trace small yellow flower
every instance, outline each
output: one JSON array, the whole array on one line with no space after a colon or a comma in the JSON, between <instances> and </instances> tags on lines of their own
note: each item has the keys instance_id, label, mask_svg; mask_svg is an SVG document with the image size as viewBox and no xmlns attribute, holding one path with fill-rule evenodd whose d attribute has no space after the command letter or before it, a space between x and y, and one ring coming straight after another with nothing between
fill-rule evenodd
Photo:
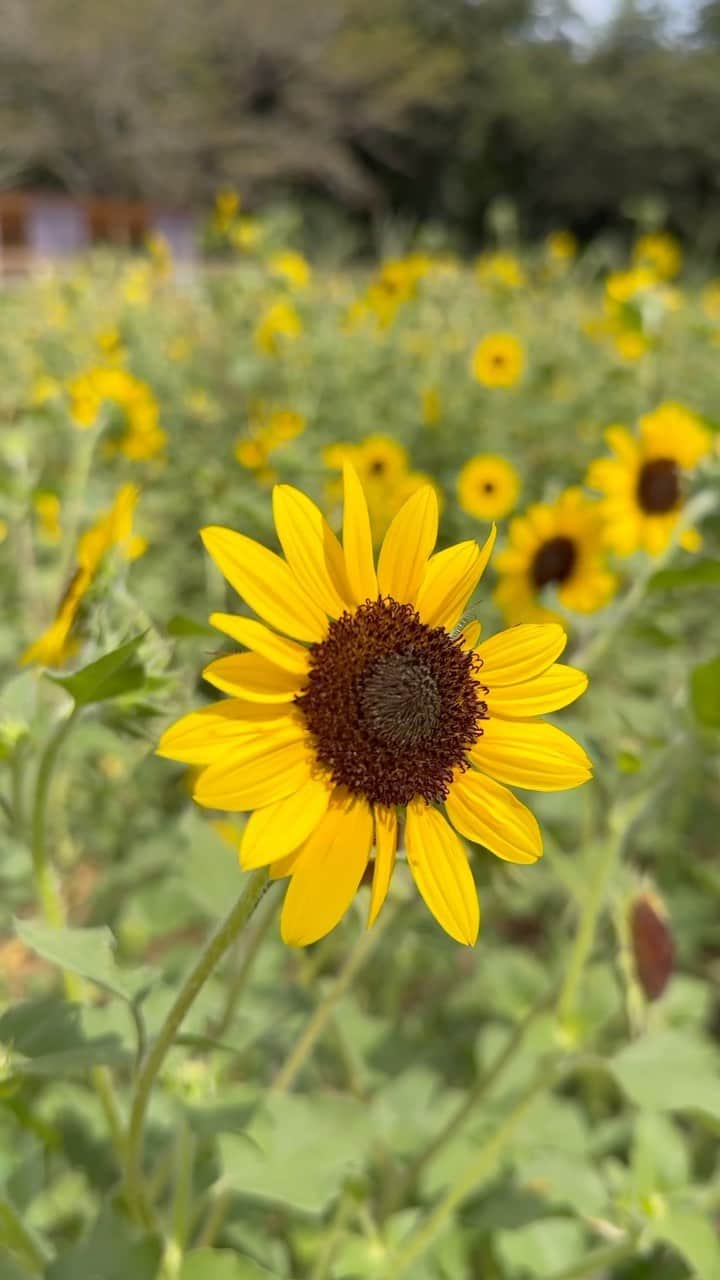
<instances>
[{"instance_id":1,"label":"small yellow flower","mask_svg":"<svg viewBox=\"0 0 720 1280\"><path fill-rule=\"evenodd\" d=\"M617 332L614 336L614 344L618 355L626 362L633 363L641 359L651 347L650 339L639 329L627 329Z\"/></svg>"},{"instance_id":2,"label":"small yellow flower","mask_svg":"<svg viewBox=\"0 0 720 1280\"><path fill-rule=\"evenodd\" d=\"M720 278L710 282L704 289L702 295L702 302L705 313L710 321L720 324Z\"/></svg>"},{"instance_id":3,"label":"small yellow flower","mask_svg":"<svg viewBox=\"0 0 720 1280\"><path fill-rule=\"evenodd\" d=\"M97 425L103 405L115 405L121 412L124 422L123 429L115 436L108 439L105 448L109 455L120 453L133 461L144 461L156 458L163 452L167 438L159 423L159 407L149 386L122 368L112 367L91 369L73 378L68 385L73 423L82 430Z\"/></svg>"},{"instance_id":4,"label":"small yellow flower","mask_svg":"<svg viewBox=\"0 0 720 1280\"><path fill-rule=\"evenodd\" d=\"M576 237L569 230L556 230L548 236L545 243L546 253L553 262L566 263L571 261L577 256L578 246Z\"/></svg>"},{"instance_id":5,"label":"small yellow flower","mask_svg":"<svg viewBox=\"0 0 720 1280\"><path fill-rule=\"evenodd\" d=\"M123 344L121 335L119 331L116 327L112 327L97 334L97 345L101 352L109 359L118 358L123 354Z\"/></svg>"},{"instance_id":6,"label":"small yellow flower","mask_svg":"<svg viewBox=\"0 0 720 1280\"><path fill-rule=\"evenodd\" d=\"M30 395L31 403L38 406L44 404L58 396L62 391L62 385L59 380L48 375L40 375L34 382L32 386Z\"/></svg>"},{"instance_id":7,"label":"small yellow flower","mask_svg":"<svg viewBox=\"0 0 720 1280\"><path fill-rule=\"evenodd\" d=\"M473 351L471 365L473 375L478 382L489 388L511 388L519 381L523 373L525 361L524 348L518 339L512 334L499 333L489 335L480 341Z\"/></svg>"},{"instance_id":8,"label":"small yellow flower","mask_svg":"<svg viewBox=\"0 0 720 1280\"><path fill-rule=\"evenodd\" d=\"M587 484L604 495L601 507L605 522L605 543L620 555L629 555L641 548L653 556L662 554L672 538L684 505L685 478L712 450L712 436L695 414L680 403L667 402L640 419L639 434L635 436L622 426L611 426L605 433L613 457L594 460L588 471ZM700 540L696 530L688 529L681 535L680 544L689 551L699 550Z\"/></svg>"},{"instance_id":9,"label":"small yellow flower","mask_svg":"<svg viewBox=\"0 0 720 1280\"><path fill-rule=\"evenodd\" d=\"M254 332L254 340L257 347L264 354L273 356L279 354L284 344L295 341L302 333L302 323L298 312L289 301L279 300L271 304L259 319Z\"/></svg>"},{"instance_id":10,"label":"small yellow flower","mask_svg":"<svg viewBox=\"0 0 720 1280\"><path fill-rule=\"evenodd\" d=\"M552 588L562 606L572 612L591 613L605 606L616 590L617 580L608 570L602 545L603 516L600 504L589 500L578 487L566 490L553 504L534 504L522 515L512 520L509 527L509 546L496 558L500 580L494 597L509 624L556 619L556 613L545 603L547 590Z\"/></svg>"},{"instance_id":11,"label":"small yellow flower","mask_svg":"<svg viewBox=\"0 0 720 1280\"><path fill-rule=\"evenodd\" d=\"M282 277L291 286L298 289L304 288L309 284L311 276L311 269L307 261L302 254L293 250L287 249L275 253L268 259L268 267L274 275Z\"/></svg>"},{"instance_id":12,"label":"small yellow flower","mask_svg":"<svg viewBox=\"0 0 720 1280\"><path fill-rule=\"evenodd\" d=\"M682 249L676 238L665 231L642 235L637 241L633 250L633 263L640 267L649 267L661 280L670 280L678 275L682 266Z\"/></svg>"},{"instance_id":13,"label":"small yellow flower","mask_svg":"<svg viewBox=\"0 0 720 1280\"><path fill-rule=\"evenodd\" d=\"M163 734L157 754L201 769L195 784L195 802L209 809L249 813L238 857L244 869L269 866L272 878L290 878L281 918L281 935L288 945L307 946L329 933L349 910L374 855L368 922L372 926L383 906L396 865L401 823L408 868L428 909L453 939L472 946L479 932L479 904L464 837L509 862L529 865L543 853L538 820L507 787L554 791L581 785L591 777L591 763L583 749L563 731L536 718L573 702L587 687L585 674L557 662L567 638L559 625L515 628L478 643L454 632L490 558L494 530L482 547L468 541L434 555L439 515L432 486L420 487L394 517L375 565L365 498L356 471L345 464L342 545L309 497L284 484L273 491L273 516L284 559L244 535L217 526L202 530L204 544L217 566L262 622L234 614L212 614L211 623L248 651L217 658L204 670L204 677L229 697L183 718Z\"/></svg>"},{"instance_id":14,"label":"small yellow flower","mask_svg":"<svg viewBox=\"0 0 720 1280\"><path fill-rule=\"evenodd\" d=\"M223 188L216 193L213 216L213 226L216 231L222 234L228 231L240 210L240 199L238 193L233 188Z\"/></svg>"},{"instance_id":15,"label":"small yellow flower","mask_svg":"<svg viewBox=\"0 0 720 1280\"><path fill-rule=\"evenodd\" d=\"M478 281L482 284L509 290L518 290L526 285L526 277L521 265L515 256L506 252L480 255L475 264L475 271Z\"/></svg>"},{"instance_id":16,"label":"small yellow flower","mask_svg":"<svg viewBox=\"0 0 720 1280\"><path fill-rule=\"evenodd\" d=\"M466 512L475 518L488 520L501 519L510 513L516 505L520 486L519 477L514 467L505 459L497 455L486 454L473 457L464 466L459 475L457 488L459 505Z\"/></svg>"},{"instance_id":17,"label":"small yellow flower","mask_svg":"<svg viewBox=\"0 0 720 1280\"><path fill-rule=\"evenodd\" d=\"M138 490L132 485L125 485L118 492L111 508L80 536L77 547L75 572L60 602L54 620L46 630L21 656L22 665L34 664L61 668L78 648L75 626L81 604L108 554L115 549L124 560L133 560L143 554L147 545L145 539L133 534L132 527L133 516L138 497Z\"/></svg>"},{"instance_id":18,"label":"small yellow flower","mask_svg":"<svg viewBox=\"0 0 720 1280\"><path fill-rule=\"evenodd\" d=\"M7 523L4 518L0 517L0 544L4 542L8 535L9 531L9 527Z\"/></svg>"},{"instance_id":19,"label":"small yellow flower","mask_svg":"<svg viewBox=\"0 0 720 1280\"><path fill-rule=\"evenodd\" d=\"M48 491L41 491L36 494L33 500L33 505L39 521L41 533L44 540L50 543L56 543L60 541L62 532L60 521L60 500L56 494Z\"/></svg>"},{"instance_id":20,"label":"small yellow flower","mask_svg":"<svg viewBox=\"0 0 720 1280\"><path fill-rule=\"evenodd\" d=\"M640 296L654 289L658 283L657 273L650 267L645 264L631 269L613 272L608 275L605 282L605 291L607 299L614 303L627 303L635 300Z\"/></svg>"}]
</instances>

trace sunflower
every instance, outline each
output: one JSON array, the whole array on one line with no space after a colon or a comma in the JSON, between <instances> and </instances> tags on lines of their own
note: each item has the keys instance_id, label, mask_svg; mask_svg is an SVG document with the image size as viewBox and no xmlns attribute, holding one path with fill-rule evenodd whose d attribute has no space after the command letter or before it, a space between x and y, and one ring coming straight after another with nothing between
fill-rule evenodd
<instances>
[{"instance_id":1,"label":"sunflower","mask_svg":"<svg viewBox=\"0 0 720 1280\"><path fill-rule=\"evenodd\" d=\"M583 613L593 612L603 607L615 592L616 579L606 566L602 544L603 521L600 503L588 500L579 488L569 488L552 504L535 504L522 516L514 519L509 526L509 547L498 556L496 564L501 578L494 597L507 620L513 623L554 619L557 615L542 601L547 588L553 587L561 604L568 610Z\"/></svg>"},{"instance_id":2,"label":"sunflower","mask_svg":"<svg viewBox=\"0 0 720 1280\"><path fill-rule=\"evenodd\" d=\"M711 450L713 438L694 413L678 403L667 402L640 419L638 437L622 426L609 427L605 434L614 457L594 460L588 471L587 484L605 495L601 505L605 521L605 542L619 554L628 555L641 548L651 555L660 555L669 544L682 511L684 502L685 473L692 471ZM700 541L697 530L687 529L681 534L680 543L685 549L692 551L699 549Z\"/></svg>"},{"instance_id":3,"label":"sunflower","mask_svg":"<svg viewBox=\"0 0 720 1280\"><path fill-rule=\"evenodd\" d=\"M501 456L485 454L470 458L459 473L457 490L459 506L471 516L482 519L499 519L507 515L516 505L520 484L518 475L513 466Z\"/></svg>"},{"instance_id":4,"label":"sunflower","mask_svg":"<svg viewBox=\"0 0 720 1280\"><path fill-rule=\"evenodd\" d=\"M489 559L495 530L481 548L470 540L434 554L438 519L436 495L429 484L416 492L393 519L375 567L367 506L356 471L345 463L342 546L315 505L300 491L282 484L273 493L275 525L285 560L240 533L214 526L201 532L206 548L225 577L262 620L213 613L211 623L249 650L213 660L203 675L228 698L182 718L162 735L159 754L201 769L195 784L195 801L211 809L251 813L244 831L239 860L246 869L269 865L273 877L291 877L280 922L283 939L294 946L312 943L334 928L350 906L375 850L368 924L376 919L388 891L402 832L407 859L418 890L439 923L459 942L473 945L479 928L478 898L461 835L514 863L533 863L543 851L537 820L504 784L550 791L579 785L590 777L590 762L582 749L563 731L534 718L572 702L587 686L583 673L556 662L567 640L559 625L521 626L477 644L479 624L455 630Z\"/></svg>"},{"instance_id":5,"label":"sunflower","mask_svg":"<svg viewBox=\"0 0 720 1280\"><path fill-rule=\"evenodd\" d=\"M115 548L124 560L133 560L144 554L147 544L144 538L132 532L133 516L139 493L134 485L124 485L118 491L111 508L100 516L92 526L84 532L78 541L75 570L59 604L54 619L40 637L26 649L21 658L22 665L35 664L60 668L78 648L75 632L77 618L83 601L99 572L106 557Z\"/></svg>"},{"instance_id":6,"label":"sunflower","mask_svg":"<svg viewBox=\"0 0 720 1280\"><path fill-rule=\"evenodd\" d=\"M471 367L472 373L476 380L485 386L493 388L510 388L518 382L524 369L524 352L521 342L512 334L497 333L489 335L477 344L472 354Z\"/></svg>"}]
</instances>

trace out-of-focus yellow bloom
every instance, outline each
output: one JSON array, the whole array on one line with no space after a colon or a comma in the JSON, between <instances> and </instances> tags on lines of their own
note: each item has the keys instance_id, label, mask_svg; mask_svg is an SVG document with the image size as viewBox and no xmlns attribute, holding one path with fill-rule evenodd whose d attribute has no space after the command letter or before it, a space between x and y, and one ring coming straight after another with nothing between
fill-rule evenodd
<instances>
[{"instance_id":1,"label":"out-of-focus yellow bloom","mask_svg":"<svg viewBox=\"0 0 720 1280\"><path fill-rule=\"evenodd\" d=\"M547 255L554 263L567 263L571 261L577 256L578 248L577 240L573 233L564 229L553 231L544 242Z\"/></svg>"},{"instance_id":2,"label":"out-of-focus yellow bloom","mask_svg":"<svg viewBox=\"0 0 720 1280\"><path fill-rule=\"evenodd\" d=\"M475 274L479 283L502 289L514 290L523 288L526 283L526 275L519 261L514 255L507 252L499 252L480 255L475 264Z\"/></svg>"},{"instance_id":3,"label":"out-of-focus yellow bloom","mask_svg":"<svg viewBox=\"0 0 720 1280\"><path fill-rule=\"evenodd\" d=\"M268 260L268 266L271 273L284 279L291 286L298 289L304 288L309 284L311 277L311 268L304 256L298 252L290 249L286 249L274 253Z\"/></svg>"},{"instance_id":4,"label":"out-of-focus yellow bloom","mask_svg":"<svg viewBox=\"0 0 720 1280\"><path fill-rule=\"evenodd\" d=\"M591 613L605 606L616 590L617 580L607 567L602 542L603 518L600 503L589 500L578 487L565 490L553 504L536 504L510 522L508 548L497 557L497 567L500 578L494 597L509 624L553 621L557 615L545 602L546 590L553 588L562 607L574 612Z\"/></svg>"},{"instance_id":5,"label":"out-of-focus yellow bloom","mask_svg":"<svg viewBox=\"0 0 720 1280\"><path fill-rule=\"evenodd\" d=\"M434 386L427 386L421 389L421 406L423 422L429 427L435 426L440 420L442 416L442 399L438 388Z\"/></svg>"},{"instance_id":6,"label":"out-of-focus yellow bloom","mask_svg":"<svg viewBox=\"0 0 720 1280\"><path fill-rule=\"evenodd\" d=\"M4 518L0 517L0 544L4 542L6 539L9 531L9 527L7 523Z\"/></svg>"},{"instance_id":7,"label":"out-of-focus yellow bloom","mask_svg":"<svg viewBox=\"0 0 720 1280\"><path fill-rule=\"evenodd\" d=\"M139 492L134 485L125 485L118 492L111 508L100 516L96 522L82 534L78 542L75 571L68 587L63 596L53 621L43 634L22 654L21 663L61 667L77 649L78 643L74 628L81 604L109 553L114 550L125 560L134 560L144 553L147 545L145 539L133 534L132 525L134 512Z\"/></svg>"},{"instance_id":8,"label":"out-of-focus yellow bloom","mask_svg":"<svg viewBox=\"0 0 720 1280\"><path fill-rule=\"evenodd\" d=\"M307 422L303 415L293 410L284 408L270 408L262 403L253 407L247 433L237 440L234 449L234 456L242 466L257 473L265 469L269 456L274 450L299 436L306 428Z\"/></svg>"},{"instance_id":9,"label":"out-of-focus yellow bloom","mask_svg":"<svg viewBox=\"0 0 720 1280\"><path fill-rule=\"evenodd\" d=\"M213 228L220 233L226 233L232 225L240 209L240 198L237 192L231 188L223 188L216 193L213 216Z\"/></svg>"},{"instance_id":10,"label":"out-of-focus yellow bloom","mask_svg":"<svg viewBox=\"0 0 720 1280\"><path fill-rule=\"evenodd\" d=\"M166 237L159 233L155 232L148 235L145 240L145 245L149 255L154 277L159 280L166 280L172 275L173 265L172 249Z\"/></svg>"},{"instance_id":11,"label":"out-of-focus yellow bloom","mask_svg":"<svg viewBox=\"0 0 720 1280\"><path fill-rule=\"evenodd\" d=\"M613 339L617 354L624 360L628 362L635 362L641 359L651 347L650 339L641 330L628 328L615 333Z\"/></svg>"},{"instance_id":12,"label":"out-of-focus yellow bloom","mask_svg":"<svg viewBox=\"0 0 720 1280\"><path fill-rule=\"evenodd\" d=\"M143 461L155 458L163 452L167 438L159 423L159 407L149 386L124 369L97 367L76 376L68 385L73 423L80 429L87 429L96 425L103 406L109 404L117 406L124 415L124 428L118 438L108 440L106 447L108 454L121 453L131 460Z\"/></svg>"},{"instance_id":13,"label":"out-of-focus yellow bloom","mask_svg":"<svg viewBox=\"0 0 720 1280\"><path fill-rule=\"evenodd\" d=\"M653 556L662 554L673 536L684 506L685 474L690 472L712 451L712 436L695 413L678 403L666 402L639 420L639 436L635 436L622 426L612 426L605 432L613 457L596 459L588 469L587 484L604 495L601 506L605 523L604 534L606 544L620 555L629 555L641 548ZM700 537L695 529L686 529L679 542L689 552L700 548Z\"/></svg>"},{"instance_id":14,"label":"out-of-focus yellow bloom","mask_svg":"<svg viewBox=\"0 0 720 1280\"><path fill-rule=\"evenodd\" d=\"M38 517L41 534L44 540L51 543L59 543L61 536L60 511L60 501L57 494L47 491L40 491L34 496L33 503L34 509Z\"/></svg>"},{"instance_id":15,"label":"out-of-focus yellow bloom","mask_svg":"<svg viewBox=\"0 0 720 1280\"><path fill-rule=\"evenodd\" d=\"M272 303L261 316L254 331L254 340L258 349L266 355L278 355L284 344L295 341L302 333L302 323L299 315L292 303L282 299Z\"/></svg>"},{"instance_id":16,"label":"out-of-focus yellow bloom","mask_svg":"<svg viewBox=\"0 0 720 1280\"><path fill-rule=\"evenodd\" d=\"M58 379L48 375L41 375L36 378L31 387L30 399L32 406L39 406L58 396L62 391L62 385Z\"/></svg>"},{"instance_id":17,"label":"out-of-focus yellow bloom","mask_svg":"<svg viewBox=\"0 0 720 1280\"><path fill-rule=\"evenodd\" d=\"M112 327L97 334L97 343L98 347L105 357L110 360L122 358L123 353L123 343L121 335L119 331L116 327Z\"/></svg>"},{"instance_id":18,"label":"out-of-focus yellow bloom","mask_svg":"<svg viewBox=\"0 0 720 1280\"><path fill-rule=\"evenodd\" d=\"M416 295L419 282L426 276L433 266L433 261L427 254L415 253L402 258L389 259L382 263L377 273L371 280L365 293L349 308L346 318L346 327L351 328L368 316L372 316L380 329L387 329L392 325L400 308Z\"/></svg>"},{"instance_id":19,"label":"out-of-focus yellow bloom","mask_svg":"<svg viewBox=\"0 0 720 1280\"><path fill-rule=\"evenodd\" d=\"M511 463L497 455L485 454L472 457L463 467L458 478L457 492L460 507L471 516L486 520L502 519L516 507L520 486L519 476Z\"/></svg>"},{"instance_id":20,"label":"out-of-focus yellow bloom","mask_svg":"<svg viewBox=\"0 0 720 1280\"><path fill-rule=\"evenodd\" d=\"M122 294L125 301L131 306L144 307L148 305L152 296L152 271L149 263L145 262L133 264L127 268L122 285Z\"/></svg>"},{"instance_id":21,"label":"out-of-focus yellow bloom","mask_svg":"<svg viewBox=\"0 0 720 1280\"><path fill-rule=\"evenodd\" d=\"M244 252L250 251L260 243L263 233L262 223L256 218L248 215L236 219L228 231L228 237L231 243L235 248Z\"/></svg>"},{"instance_id":22,"label":"out-of-focus yellow bloom","mask_svg":"<svg viewBox=\"0 0 720 1280\"><path fill-rule=\"evenodd\" d=\"M472 354L471 367L472 373L476 380L486 387L495 388L512 388L522 377L525 362L524 349L518 338L511 334L498 333L489 335L477 344Z\"/></svg>"},{"instance_id":23,"label":"out-of-focus yellow bloom","mask_svg":"<svg viewBox=\"0 0 720 1280\"><path fill-rule=\"evenodd\" d=\"M682 266L682 250L677 238L666 232L656 232L643 235L636 242L633 249L633 263L639 267L649 267L661 280L670 280L678 275Z\"/></svg>"},{"instance_id":24,"label":"out-of-focus yellow bloom","mask_svg":"<svg viewBox=\"0 0 720 1280\"><path fill-rule=\"evenodd\" d=\"M605 286L606 297L614 303L625 303L633 301L643 294L655 288L658 283L658 277L655 271L648 265L639 265L629 269L610 273L606 279Z\"/></svg>"},{"instance_id":25,"label":"out-of-focus yellow bloom","mask_svg":"<svg viewBox=\"0 0 720 1280\"><path fill-rule=\"evenodd\" d=\"M346 463L351 464L361 479L368 503L373 538L376 543L382 538L394 516L409 496L424 484L433 483L439 503L443 497L441 491L425 474L410 470L407 450L398 441L381 434L373 434L356 444L338 443L327 447L323 452L323 460L329 468L341 472ZM342 486L339 478L327 485L327 497L330 502L339 500Z\"/></svg>"}]
</instances>

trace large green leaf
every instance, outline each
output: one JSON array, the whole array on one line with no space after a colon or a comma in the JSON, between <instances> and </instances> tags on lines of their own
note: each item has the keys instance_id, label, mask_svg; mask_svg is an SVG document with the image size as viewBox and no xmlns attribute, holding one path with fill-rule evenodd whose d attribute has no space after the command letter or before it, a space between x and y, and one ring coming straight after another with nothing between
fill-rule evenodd
<instances>
[{"instance_id":1,"label":"large green leaf","mask_svg":"<svg viewBox=\"0 0 720 1280\"><path fill-rule=\"evenodd\" d=\"M373 1136L364 1106L352 1099L329 1095L315 1097L291 1095L271 1096L265 1107L252 1118L245 1135L223 1134L219 1140L224 1177L231 1189L252 1198L285 1205L309 1213L321 1213L336 1198L348 1173L360 1166Z\"/></svg>"},{"instance_id":2,"label":"large green leaf","mask_svg":"<svg viewBox=\"0 0 720 1280\"><path fill-rule=\"evenodd\" d=\"M40 956L63 969L76 973L130 1002L135 1001L151 984L154 978L153 972L145 967L126 971L117 966L114 956L115 940L109 928L104 926L88 929L63 928L58 929L36 922L15 918L15 930L20 939Z\"/></svg>"},{"instance_id":3,"label":"large green leaf","mask_svg":"<svg viewBox=\"0 0 720 1280\"><path fill-rule=\"evenodd\" d=\"M582 1225L574 1219L555 1217L543 1219L512 1231L499 1231L496 1241L497 1252L509 1275L514 1276L551 1277L578 1262L586 1251L586 1237Z\"/></svg>"},{"instance_id":4,"label":"large green leaf","mask_svg":"<svg viewBox=\"0 0 720 1280\"><path fill-rule=\"evenodd\" d=\"M717 1280L720 1275L720 1243L709 1216L697 1209L680 1205L672 1205L653 1223L652 1230L655 1238L672 1246L691 1266L694 1280Z\"/></svg>"},{"instance_id":5,"label":"large green leaf","mask_svg":"<svg viewBox=\"0 0 720 1280\"><path fill-rule=\"evenodd\" d=\"M131 1280L156 1280L162 1249L160 1238L134 1235L128 1223L108 1210L104 1210L88 1238L61 1255L47 1270L44 1280Z\"/></svg>"},{"instance_id":6,"label":"large green leaf","mask_svg":"<svg viewBox=\"0 0 720 1280\"><path fill-rule=\"evenodd\" d=\"M647 1109L667 1112L689 1110L705 1111L720 1120L720 1074L716 1055L708 1043L689 1033L673 1030L662 1030L645 1036L627 1046L611 1059L609 1064L616 1079L629 1098L638 1105Z\"/></svg>"},{"instance_id":7,"label":"large green leaf","mask_svg":"<svg viewBox=\"0 0 720 1280\"><path fill-rule=\"evenodd\" d=\"M705 728L720 728L720 656L708 662L697 666L692 671L690 679L691 698L694 712L698 722Z\"/></svg>"},{"instance_id":8,"label":"large green leaf","mask_svg":"<svg viewBox=\"0 0 720 1280\"><path fill-rule=\"evenodd\" d=\"M53 676L47 677L67 691L79 707L107 700L139 689L145 684L146 676L143 666L136 660L137 651L144 638L142 633L85 667L69 676Z\"/></svg>"},{"instance_id":9,"label":"large green leaf","mask_svg":"<svg viewBox=\"0 0 720 1280\"><path fill-rule=\"evenodd\" d=\"M282 1280L277 1273L265 1269L253 1261L230 1250L205 1248L190 1251L185 1257L177 1280Z\"/></svg>"}]
</instances>

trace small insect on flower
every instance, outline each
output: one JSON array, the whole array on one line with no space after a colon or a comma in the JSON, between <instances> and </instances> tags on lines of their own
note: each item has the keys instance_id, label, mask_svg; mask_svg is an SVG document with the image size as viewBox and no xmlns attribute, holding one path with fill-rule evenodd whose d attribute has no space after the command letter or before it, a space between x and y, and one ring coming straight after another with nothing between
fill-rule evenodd
<instances>
[{"instance_id":1,"label":"small insect on flower","mask_svg":"<svg viewBox=\"0 0 720 1280\"><path fill-rule=\"evenodd\" d=\"M552 791L578 786L591 776L591 764L583 749L563 731L535 718L573 702L587 687L584 673L557 662L567 640L561 625L522 625L478 643L479 623L454 632L488 562L496 535L493 529L482 547L470 540L433 554L438 530L437 497L431 484L416 490L393 519L375 565L366 500L356 471L345 463L342 545L312 501L296 488L279 484L273 494L274 519L284 559L240 533L217 527L204 529L202 539L220 571L264 622L229 614L212 614L211 622L249 651L214 659L203 675L229 697L181 719L162 736L158 754L201 768L194 792L197 803L215 810L250 811L239 854L243 868L270 865L272 877L291 877L280 922L283 939L294 946L312 943L334 928L351 904L375 852L368 924L381 911L395 865L401 821L407 860L420 895L443 928L456 940L472 946L479 929L479 903L462 835L511 863L531 864L543 853L536 817L505 785Z\"/></svg>"},{"instance_id":2,"label":"small insect on flower","mask_svg":"<svg viewBox=\"0 0 720 1280\"><path fill-rule=\"evenodd\" d=\"M638 981L648 1002L657 1000L664 992L672 975L674 964L674 942L666 911L655 894L645 891L637 895L631 903L629 915L630 936L635 969Z\"/></svg>"}]
</instances>

